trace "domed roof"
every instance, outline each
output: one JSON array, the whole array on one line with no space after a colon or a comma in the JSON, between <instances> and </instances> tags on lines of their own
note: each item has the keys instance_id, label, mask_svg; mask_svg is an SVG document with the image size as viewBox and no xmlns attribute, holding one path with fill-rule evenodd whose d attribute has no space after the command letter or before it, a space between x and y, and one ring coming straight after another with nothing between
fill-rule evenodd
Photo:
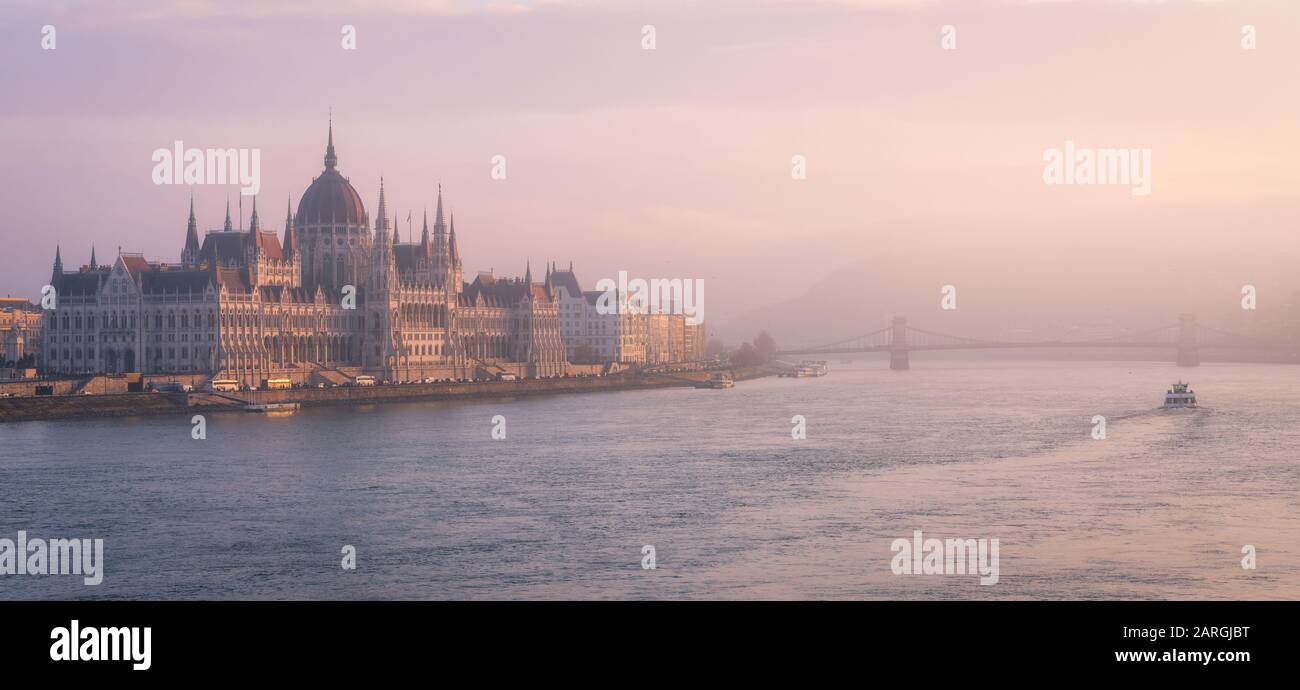
<instances>
[{"instance_id":1,"label":"domed roof","mask_svg":"<svg viewBox=\"0 0 1300 690\"><path fill-rule=\"evenodd\" d=\"M316 178L301 196L295 220L295 225L303 225L335 222L340 224L365 225L366 214L361 197L346 178L337 171L337 159L333 144L331 123L327 148L324 160L326 169Z\"/></svg>"}]
</instances>

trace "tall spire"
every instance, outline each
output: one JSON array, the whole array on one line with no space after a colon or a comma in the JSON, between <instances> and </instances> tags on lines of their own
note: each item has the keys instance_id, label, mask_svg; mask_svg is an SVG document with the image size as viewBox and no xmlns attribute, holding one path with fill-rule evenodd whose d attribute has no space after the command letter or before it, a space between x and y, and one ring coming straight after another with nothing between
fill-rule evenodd
<instances>
[{"instance_id":1,"label":"tall spire","mask_svg":"<svg viewBox=\"0 0 1300 690\"><path fill-rule=\"evenodd\" d=\"M432 259L433 251L428 226L427 211L427 207L423 214L422 232L420 244L423 254L426 259Z\"/></svg>"},{"instance_id":2,"label":"tall spire","mask_svg":"<svg viewBox=\"0 0 1300 690\"><path fill-rule=\"evenodd\" d=\"M450 248L447 238L447 227L444 222L442 196L441 191L441 186L439 183L438 190L433 237L433 253L440 256L448 256Z\"/></svg>"},{"instance_id":3,"label":"tall spire","mask_svg":"<svg viewBox=\"0 0 1300 690\"><path fill-rule=\"evenodd\" d=\"M249 223L249 234L254 253L260 253L262 249L262 234L256 206L256 196L254 196L251 215Z\"/></svg>"},{"instance_id":4,"label":"tall spire","mask_svg":"<svg viewBox=\"0 0 1300 690\"><path fill-rule=\"evenodd\" d=\"M227 205L224 225L223 230L228 232L232 230L232 223L230 213L230 205L228 197L227 199Z\"/></svg>"},{"instance_id":5,"label":"tall spire","mask_svg":"<svg viewBox=\"0 0 1300 690\"><path fill-rule=\"evenodd\" d=\"M386 244L390 239L387 230L387 226L390 221L387 216L387 211L383 177L381 175L381 182L378 208L376 218L374 233L374 238L376 243L382 245Z\"/></svg>"},{"instance_id":6,"label":"tall spire","mask_svg":"<svg viewBox=\"0 0 1300 690\"><path fill-rule=\"evenodd\" d=\"M528 262L525 275L524 280L525 285L532 285L532 280L531 267L530 262Z\"/></svg>"},{"instance_id":7,"label":"tall spire","mask_svg":"<svg viewBox=\"0 0 1300 690\"><path fill-rule=\"evenodd\" d=\"M258 217L256 203L256 197L255 195L252 204L252 210L249 227L250 231L260 233L260 223Z\"/></svg>"},{"instance_id":8,"label":"tall spire","mask_svg":"<svg viewBox=\"0 0 1300 690\"><path fill-rule=\"evenodd\" d=\"M439 183L438 187L436 208L435 215L435 230L441 229L445 230L443 208L441 185Z\"/></svg>"},{"instance_id":9,"label":"tall spire","mask_svg":"<svg viewBox=\"0 0 1300 690\"><path fill-rule=\"evenodd\" d=\"M293 223L292 206L291 196L288 203L285 227L284 244L284 252L287 258L297 253L297 245L296 234Z\"/></svg>"},{"instance_id":10,"label":"tall spire","mask_svg":"<svg viewBox=\"0 0 1300 690\"><path fill-rule=\"evenodd\" d=\"M60 247L56 243L56 255L53 262L52 283L62 275L63 269L63 265L61 259Z\"/></svg>"},{"instance_id":11,"label":"tall spire","mask_svg":"<svg viewBox=\"0 0 1300 690\"><path fill-rule=\"evenodd\" d=\"M448 242L448 252L453 265L459 263L459 258L454 221L454 211L451 215L450 232Z\"/></svg>"},{"instance_id":12,"label":"tall spire","mask_svg":"<svg viewBox=\"0 0 1300 690\"><path fill-rule=\"evenodd\" d=\"M327 147L324 159L324 164L327 171L336 169L338 160L335 151L332 133L332 109L329 120L328 139Z\"/></svg>"},{"instance_id":13,"label":"tall spire","mask_svg":"<svg viewBox=\"0 0 1300 690\"><path fill-rule=\"evenodd\" d=\"M400 234L400 221L396 215L394 215L393 224L393 234L392 239L394 246L395 246L401 243Z\"/></svg>"},{"instance_id":14,"label":"tall spire","mask_svg":"<svg viewBox=\"0 0 1300 690\"><path fill-rule=\"evenodd\" d=\"M182 264L196 263L197 255L200 249L198 235L196 216L195 217L193 197L191 196L185 243L182 253Z\"/></svg>"},{"instance_id":15,"label":"tall spire","mask_svg":"<svg viewBox=\"0 0 1300 690\"><path fill-rule=\"evenodd\" d=\"M97 270L98 267L96 259L95 250L93 243L92 244L92 249L91 253L89 266L91 270Z\"/></svg>"}]
</instances>

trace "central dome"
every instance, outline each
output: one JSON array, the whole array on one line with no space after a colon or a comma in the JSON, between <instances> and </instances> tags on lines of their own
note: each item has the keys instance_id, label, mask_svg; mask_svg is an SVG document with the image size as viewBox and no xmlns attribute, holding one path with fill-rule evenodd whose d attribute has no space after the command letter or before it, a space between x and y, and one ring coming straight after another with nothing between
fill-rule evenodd
<instances>
[{"instance_id":1,"label":"central dome","mask_svg":"<svg viewBox=\"0 0 1300 690\"><path fill-rule=\"evenodd\" d=\"M346 178L337 171L337 157L334 150L331 123L325 159L325 171L314 180L301 197L295 220L295 225L328 224L332 223L365 226L366 214L361 197Z\"/></svg>"}]
</instances>

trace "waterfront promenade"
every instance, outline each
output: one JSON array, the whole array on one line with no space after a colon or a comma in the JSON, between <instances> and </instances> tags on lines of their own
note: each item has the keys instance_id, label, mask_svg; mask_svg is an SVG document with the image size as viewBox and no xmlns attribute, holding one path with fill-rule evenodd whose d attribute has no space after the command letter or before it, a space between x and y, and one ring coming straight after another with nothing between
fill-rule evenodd
<instances>
[{"instance_id":1,"label":"waterfront promenade","mask_svg":"<svg viewBox=\"0 0 1300 690\"><path fill-rule=\"evenodd\" d=\"M240 411L246 403L297 402L304 406L340 405L425 400L465 399L590 392L682 386L693 386L705 380L715 371L727 371L738 381L773 375L776 369L749 367L645 374L627 373L603 376L455 383L403 384L249 391L234 393L166 393L152 392L97 395L59 395L0 398L0 422L199 413L214 411Z\"/></svg>"}]
</instances>

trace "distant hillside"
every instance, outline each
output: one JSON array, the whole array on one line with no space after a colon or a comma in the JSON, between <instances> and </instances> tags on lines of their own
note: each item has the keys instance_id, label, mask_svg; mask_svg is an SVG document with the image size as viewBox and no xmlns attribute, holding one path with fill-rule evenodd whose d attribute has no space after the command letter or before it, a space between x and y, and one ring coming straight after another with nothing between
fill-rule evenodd
<instances>
[{"instance_id":1,"label":"distant hillside","mask_svg":"<svg viewBox=\"0 0 1300 690\"><path fill-rule=\"evenodd\" d=\"M985 262L971 261L972 252L899 252L856 260L828 273L789 301L754 310L717 325L715 334L731 344L750 339L760 330L767 330L781 346L819 344L860 335L886 326L893 315L906 315L910 325L938 332L977 337L1057 338L1072 330L1104 333L1143 329L1176 322L1180 311L1196 311L1203 321L1228 326L1256 316L1238 308L1241 280L1230 271L1205 271L1194 257L1152 263L1135 257L1105 256L1083 249L1038 257L1003 251ZM1260 290L1274 296L1273 308L1291 291L1284 278L1272 281L1260 276ZM956 286L957 309L949 312L939 308L943 285Z\"/></svg>"}]
</instances>

